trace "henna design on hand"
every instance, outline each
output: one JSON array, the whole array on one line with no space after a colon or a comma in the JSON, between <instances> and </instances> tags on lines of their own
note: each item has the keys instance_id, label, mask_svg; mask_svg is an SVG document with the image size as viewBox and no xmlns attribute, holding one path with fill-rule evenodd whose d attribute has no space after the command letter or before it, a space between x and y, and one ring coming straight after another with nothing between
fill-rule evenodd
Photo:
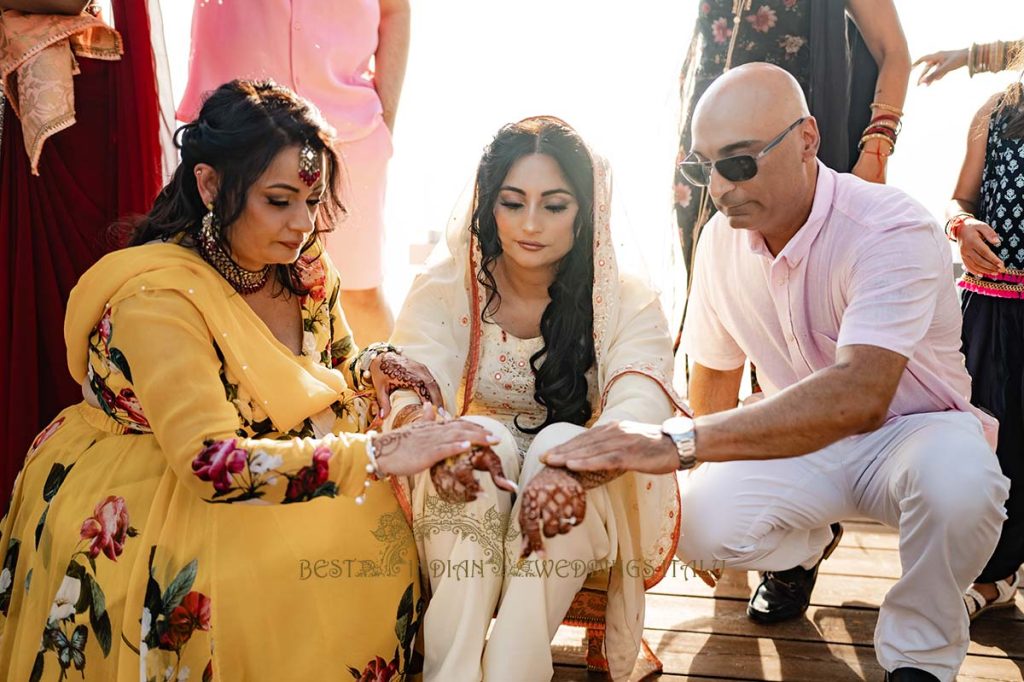
<instances>
[{"instance_id":1,"label":"henna design on hand","mask_svg":"<svg viewBox=\"0 0 1024 682\"><path fill-rule=\"evenodd\" d=\"M479 483L475 480L474 472L469 453L448 458L433 465L430 470L430 477L440 498L449 503L466 503L475 500L480 490Z\"/></svg>"},{"instance_id":2,"label":"henna design on hand","mask_svg":"<svg viewBox=\"0 0 1024 682\"><path fill-rule=\"evenodd\" d=\"M392 429L399 429L407 425L415 423L423 418L423 414L422 405L417 404L408 405L401 409L396 415L392 423Z\"/></svg>"},{"instance_id":3,"label":"henna design on hand","mask_svg":"<svg viewBox=\"0 0 1024 682\"><path fill-rule=\"evenodd\" d=\"M543 538L566 533L583 520L586 510L586 494L582 483L564 469L546 467L531 480L524 490L519 518L523 538L521 557L526 558L534 552L543 552Z\"/></svg>"},{"instance_id":4,"label":"henna design on hand","mask_svg":"<svg viewBox=\"0 0 1024 682\"><path fill-rule=\"evenodd\" d=\"M432 402L430 392L425 381L407 368L394 355L389 353L381 357L378 367L379 371L390 380L395 388L408 388L415 391L423 402Z\"/></svg>"},{"instance_id":5,"label":"henna design on hand","mask_svg":"<svg viewBox=\"0 0 1024 682\"><path fill-rule=\"evenodd\" d=\"M589 490L606 484L624 474L624 470L584 471L576 471L564 470L571 476L580 482L584 490Z\"/></svg>"},{"instance_id":6,"label":"henna design on hand","mask_svg":"<svg viewBox=\"0 0 1024 682\"><path fill-rule=\"evenodd\" d=\"M410 436L410 430L414 425L407 429L380 434L375 437L374 444L377 460L385 458L393 454L398 448L402 441Z\"/></svg>"},{"instance_id":7,"label":"henna design on hand","mask_svg":"<svg viewBox=\"0 0 1024 682\"><path fill-rule=\"evenodd\" d=\"M514 486L505 477L500 458L491 448L475 447L470 452L449 458L434 465L430 471L431 478L440 498L449 503L465 503L474 501L481 490L480 483L476 480L475 471L488 472L498 488L514 492Z\"/></svg>"}]
</instances>

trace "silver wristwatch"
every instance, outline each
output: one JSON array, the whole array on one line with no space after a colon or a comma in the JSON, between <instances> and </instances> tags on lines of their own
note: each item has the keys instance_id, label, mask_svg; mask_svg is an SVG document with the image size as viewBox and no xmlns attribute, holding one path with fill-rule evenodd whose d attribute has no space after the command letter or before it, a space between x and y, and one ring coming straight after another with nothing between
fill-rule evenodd
<instances>
[{"instance_id":1,"label":"silver wristwatch","mask_svg":"<svg viewBox=\"0 0 1024 682\"><path fill-rule=\"evenodd\" d=\"M663 422L661 430L664 435L671 439L677 450L679 463L678 470L690 470L697 464L696 449L696 437L693 420L687 417L676 416L670 418Z\"/></svg>"}]
</instances>

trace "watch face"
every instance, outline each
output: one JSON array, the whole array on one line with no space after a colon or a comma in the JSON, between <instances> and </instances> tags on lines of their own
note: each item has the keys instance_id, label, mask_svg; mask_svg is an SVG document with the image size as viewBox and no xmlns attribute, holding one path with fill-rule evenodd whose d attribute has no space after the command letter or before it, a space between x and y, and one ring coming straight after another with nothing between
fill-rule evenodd
<instances>
[{"instance_id":1,"label":"watch face","mask_svg":"<svg viewBox=\"0 0 1024 682\"><path fill-rule=\"evenodd\" d=\"M679 436L693 430L693 420L687 417L678 416L667 419L662 425L662 431L667 434Z\"/></svg>"}]
</instances>

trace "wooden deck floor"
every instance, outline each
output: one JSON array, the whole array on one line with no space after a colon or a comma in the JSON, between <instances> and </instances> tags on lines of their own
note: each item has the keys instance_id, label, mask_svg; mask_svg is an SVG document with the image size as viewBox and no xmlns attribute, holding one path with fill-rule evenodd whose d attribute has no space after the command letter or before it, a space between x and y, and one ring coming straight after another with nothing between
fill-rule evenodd
<instances>
[{"instance_id":1,"label":"wooden deck floor","mask_svg":"<svg viewBox=\"0 0 1024 682\"><path fill-rule=\"evenodd\" d=\"M728 572L714 591L694 577L670 576L648 593L645 638L664 664L664 673L649 680L752 680L830 682L853 680L881 680L884 673L876 661L872 643L878 608L887 590L901 573L895 531L872 523L848 523L841 546L822 566L809 611L803 619L772 627L756 626L745 617L745 604L757 580L756 573ZM972 643L958 680L977 682L1024 680L1024 592L1018 592L1016 608L990 611L972 625ZM555 681L578 681L603 679L586 673L581 629L562 627L552 647L556 664Z\"/></svg>"}]
</instances>

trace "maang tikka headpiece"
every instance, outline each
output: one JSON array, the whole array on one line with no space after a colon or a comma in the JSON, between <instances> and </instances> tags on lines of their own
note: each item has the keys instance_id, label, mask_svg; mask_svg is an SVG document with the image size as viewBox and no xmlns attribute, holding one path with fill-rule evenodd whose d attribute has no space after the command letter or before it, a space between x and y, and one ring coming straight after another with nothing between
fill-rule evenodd
<instances>
[{"instance_id":1,"label":"maang tikka headpiece","mask_svg":"<svg viewBox=\"0 0 1024 682\"><path fill-rule=\"evenodd\" d=\"M309 141L306 141L299 151L299 174L300 178L307 186L312 187L319 179L321 175L321 163L320 156L315 148L311 145Z\"/></svg>"}]
</instances>

